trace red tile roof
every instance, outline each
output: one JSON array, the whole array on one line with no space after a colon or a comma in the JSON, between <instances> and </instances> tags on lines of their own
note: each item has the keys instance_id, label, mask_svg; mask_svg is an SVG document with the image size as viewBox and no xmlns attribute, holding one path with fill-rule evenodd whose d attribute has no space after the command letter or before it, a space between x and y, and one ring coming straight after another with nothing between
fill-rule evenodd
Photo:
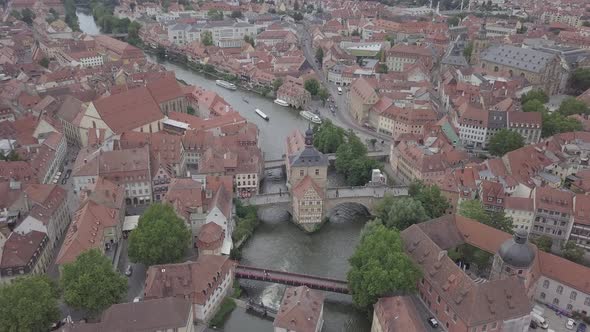
<instances>
[{"instance_id":1,"label":"red tile roof","mask_svg":"<svg viewBox=\"0 0 590 332\"><path fill-rule=\"evenodd\" d=\"M160 110L159 106L152 97L148 89L144 87L141 87L96 100L93 103L102 119L115 133L119 134L125 131L130 131L151 123L164 119L164 116ZM154 131L159 130L155 127Z\"/></svg>"},{"instance_id":2,"label":"red tile roof","mask_svg":"<svg viewBox=\"0 0 590 332\"><path fill-rule=\"evenodd\" d=\"M1 258L0 268L11 268L26 267L33 259L37 258L34 254L40 247L46 243L47 236L45 233L37 231L32 231L26 234L21 234L14 232L11 233L5 243Z\"/></svg>"},{"instance_id":3,"label":"red tile roof","mask_svg":"<svg viewBox=\"0 0 590 332\"><path fill-rule=\"evenodd\" d=\"M312 290L305 286L291 287L286 289L282 299L280 307L273 324L274 328L282 328L289 331L306 332L315 332L318 324L318 320L323 319L321 316L323 307L323 302L325 297L323 293L315 290Z\"/></svg>"}]
</instances>

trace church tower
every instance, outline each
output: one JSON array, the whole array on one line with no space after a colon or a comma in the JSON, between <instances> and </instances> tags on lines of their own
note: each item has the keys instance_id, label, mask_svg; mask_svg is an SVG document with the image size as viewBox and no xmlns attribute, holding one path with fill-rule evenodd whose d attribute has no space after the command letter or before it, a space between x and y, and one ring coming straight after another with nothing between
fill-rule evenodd
<instances>
[{"instance_id":1,"label":"church tower","mask_svg":"<svg viewBox=\"0 0 590 332\"><path fill-rule=\"evenodd\" d=\"M483 51L489 47L489 41L487 37L486 21L487 19L485 16L476 37L473 41L473 47L471 57L470 59L466 59L472 64L475 65L479 63L480 55Z\"/></svg>"},{"instance_id":2,"label":"church tower","mask_svg":"<svg viewBox=\"0 0 590 332\"><path fill-rule=\"evenodd\" d=\"M532 271L536 254L535 247L528 240L528 235L526 231L520 229L516 231L512 238L505 241L500 247L494 258L490 278L491 280L504 279L514 277L522 278L527 289L529 289L530 284L533 280Z\"/></svg>"}]
</instances>

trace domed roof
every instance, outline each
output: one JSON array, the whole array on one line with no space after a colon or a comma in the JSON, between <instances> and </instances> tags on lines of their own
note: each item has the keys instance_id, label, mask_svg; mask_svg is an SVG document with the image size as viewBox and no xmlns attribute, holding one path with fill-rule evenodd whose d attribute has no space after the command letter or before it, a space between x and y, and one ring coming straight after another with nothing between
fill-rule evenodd
<instances>
[{"instance_id":1,"label":"domed roof","mask_svg":"<svg viewBox=\"0 0 590 332\"><path fill-rule=\"evenodd\" d=\"M514 238L505 241L500 248L498 254L507 265L519 268L525 268L531 266L535 257L535 253L534 246L527 241L528 234L522 230L515 231Z\"/></svg>"}]
</instances>

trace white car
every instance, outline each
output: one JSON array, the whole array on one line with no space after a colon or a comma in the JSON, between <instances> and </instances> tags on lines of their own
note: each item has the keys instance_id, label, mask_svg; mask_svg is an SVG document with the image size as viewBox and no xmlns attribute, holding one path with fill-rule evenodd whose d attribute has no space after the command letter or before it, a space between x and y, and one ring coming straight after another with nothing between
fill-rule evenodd
<instances>
[{"instance_id":1,"label":"white car","mask_svg":"<svg viewBox=\"0 0 590 332\"><path fill-rule=\"evenodd\" d=\"M575 322L573 319L569 318L569 320L568 318L565 325L568 330L573 330L576 323Z\"/></svg>"}]
</instances>

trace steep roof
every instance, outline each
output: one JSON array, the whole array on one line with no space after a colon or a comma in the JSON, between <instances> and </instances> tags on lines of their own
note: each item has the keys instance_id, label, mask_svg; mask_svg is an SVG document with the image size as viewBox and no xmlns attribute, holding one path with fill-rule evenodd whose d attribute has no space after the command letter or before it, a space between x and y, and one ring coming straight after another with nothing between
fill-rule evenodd
<instances>
[{"instance_id":1,"label":"steep roof","mask_svg":"<svg viewBox=\"0 0 590 332\"><path fill-rule=\"evenodd\" d=\"M188 262L177 264L156 265L152 266L148 269L145 285L145 299L169 297L171 296L184 298L190 296L194 304L204 305L208 298L213 294L213 290L217 288L221 283L226 274L229 274L235 263L225 256L207 255L200 255L196 262Z\"/></svg>"},{"instance_id":2,"label":"steep roof","mask_svg":"<svg viewBox=\"0 0 590 332\"><path fill-rule=\"evenodd\" d=\"M102 119L115 133L119 134L125 131L130 131L148 124L165 118L156 102L146 87L140 87L106 97L97 100L93 102L95 107Z\"/></svg>"},{"instance_id":3,"label":"steep roof","mask_svg":"<svg viewBox=\"0 0 590 332\"><path fill-rule=\"evenodd\" d=\"M384 332L411 331L427 331L422 318L421 317L416 308L416 304L411 296L396 296L392 297L383 297L379 299L374 308L375 313L383 331Z\"/></svg>"},{"instance_id":4,"label":"steep roof","mask_svg":"<svg viewBox=\"0 0 590 332\"><path fill-rule=\"evenodd\" d=\"M44 239L47 237L45 233L37 231L31 231L26 234L21 234L14 232L11 233L5 243L0 260L0 268L5 268L24 267L28 265L30 261L34 258L34 254L43 243Z\"/></svg>"}]
</instances>

